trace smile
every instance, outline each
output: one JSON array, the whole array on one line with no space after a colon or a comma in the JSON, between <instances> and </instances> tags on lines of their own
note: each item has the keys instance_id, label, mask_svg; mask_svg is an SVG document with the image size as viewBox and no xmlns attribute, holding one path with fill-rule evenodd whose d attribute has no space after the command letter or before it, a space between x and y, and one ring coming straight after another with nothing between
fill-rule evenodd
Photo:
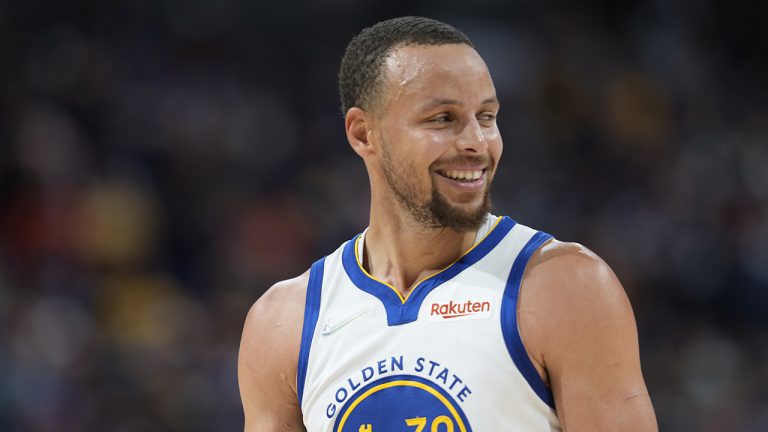
<instances>
[{"instance_id":1,"label":"smile","mask_svg":"<svg viewBox=\"0 0 768 432\"><path fill-rule=\"evenodd\" d=\"M474 182L482 177L486 170L484 169L479 169L475 170L437 170L436 172L441 176L451 180L462 182Z\"/></svg>"}]
</instances>

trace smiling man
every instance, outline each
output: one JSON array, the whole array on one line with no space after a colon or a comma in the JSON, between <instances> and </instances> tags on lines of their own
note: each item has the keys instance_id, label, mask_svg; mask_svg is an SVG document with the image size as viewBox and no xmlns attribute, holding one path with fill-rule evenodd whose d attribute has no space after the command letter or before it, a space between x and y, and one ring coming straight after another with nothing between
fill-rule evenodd
<instances>
[{"instance_id":1,"label":"smiling man","mask_svg":"<svg viewBox=\"0 0 768 432\"><path fill-rule=\"evenodd\" d=\"M373 432L428 431L656 431L656 421L640 368L636 328L631 308L619 281L603 261L581 245L560 242L544 233L491 213L490 187L502 153L502 141L496 122L499 104L488 68L465 35L447 24L424 18L406 17L384 21L364 30L350 42L342 62L339 80L347 140L366 165L371 185L370 226L297 278L277 283L254 304L246 320L239 357L239 378L247 431Z\"/></svg>"}]
</instances>

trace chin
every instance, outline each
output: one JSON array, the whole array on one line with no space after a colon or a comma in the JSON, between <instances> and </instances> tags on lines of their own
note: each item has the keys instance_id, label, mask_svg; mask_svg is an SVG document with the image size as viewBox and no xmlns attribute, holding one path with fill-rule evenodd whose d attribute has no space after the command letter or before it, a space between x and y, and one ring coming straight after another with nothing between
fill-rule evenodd
<instances>
[{"instance_id":1,"label":"chin","mask_svg":"<svg viewBox=\"0 0 768 432\"><path fill-rule=\"evenodd\" d=\"M459 204L451 203L438 193L434 193L429 207L435 225L444 228L449 228L458 231L472 231L476 230L484 223L486 216L490 211L491 207L491 203L490 196L486 192L480 201L466 204Z\"/></svg>"}]
</instances>

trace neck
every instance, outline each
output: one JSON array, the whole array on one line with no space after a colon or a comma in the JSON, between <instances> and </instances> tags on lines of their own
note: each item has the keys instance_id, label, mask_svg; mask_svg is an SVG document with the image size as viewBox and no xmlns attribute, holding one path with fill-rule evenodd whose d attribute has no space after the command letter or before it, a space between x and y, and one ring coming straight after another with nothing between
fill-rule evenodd
<instances>
[{"instance_id":1,"label":"neck","mask_svg":"<svg viewBox=\"0 0 768 432\"><path fill-rule=\"evenodd\" d=\"M429 229L419 224L400 212L394 212L391 206L389 211L371 211L370 225L365 237L364 252L361 258L362 264L371 275L395 287L403 296L407 296L417 283L447 267L462 256L465 252L473 246L477 230L461 232L446 228Z\"/></svg>"}]
</instances>

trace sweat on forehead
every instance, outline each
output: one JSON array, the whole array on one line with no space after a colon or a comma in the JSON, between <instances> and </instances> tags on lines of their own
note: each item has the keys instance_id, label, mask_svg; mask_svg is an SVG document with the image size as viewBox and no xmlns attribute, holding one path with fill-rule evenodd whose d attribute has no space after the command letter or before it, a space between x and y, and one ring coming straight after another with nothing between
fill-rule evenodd
<instances>
[{"instance_id":1,"label":"sweat on forehead","mask_svg":"<svg viewBox=\"0 0 768 432\"><path fill-rule=\"evenodd\" d=\"M376 108L384 107L389 101L407 93L429 93L428 97L440 97L447 98L461 87L466 87L466 81L470 80L476 83L490 81L490 76L484 62L474 49L465 45L452 44L436 46L408 45L395 48L387 56L379 78L378 92L374 101Z\"/></svg>"},{"instance_id":2,"label":"sweat on forehead","mask_svg":"<svg viewBox=\"0 0 768 432\"><path fill-rule=\"evenodd\" d=\"M411 45L398 46L387 55L379 78L393 78L399 81L410 81L425 72L436 72L452 70L460 70L484 73L487 69L484 62L474 49L465 45L450 44L437 46Z\"/></svg>"},{"instance_id":3,"label":"sweat on forehead","mask_svg":"<svg viewBox=\"0 0 768 432\"><path fill-rule=\"evenodd\" d=\"M342 115L345 115L349 108L356 107L371 109L380 90L380 78L385 64L385 60L395 47L413 45L433 45L460 44L472 46L470 39L457 29L447 24L427 18L410 16L387 20L365 29L351 40L342 59L339 75L339 85Z\"/></svg>"}]
</instances>

